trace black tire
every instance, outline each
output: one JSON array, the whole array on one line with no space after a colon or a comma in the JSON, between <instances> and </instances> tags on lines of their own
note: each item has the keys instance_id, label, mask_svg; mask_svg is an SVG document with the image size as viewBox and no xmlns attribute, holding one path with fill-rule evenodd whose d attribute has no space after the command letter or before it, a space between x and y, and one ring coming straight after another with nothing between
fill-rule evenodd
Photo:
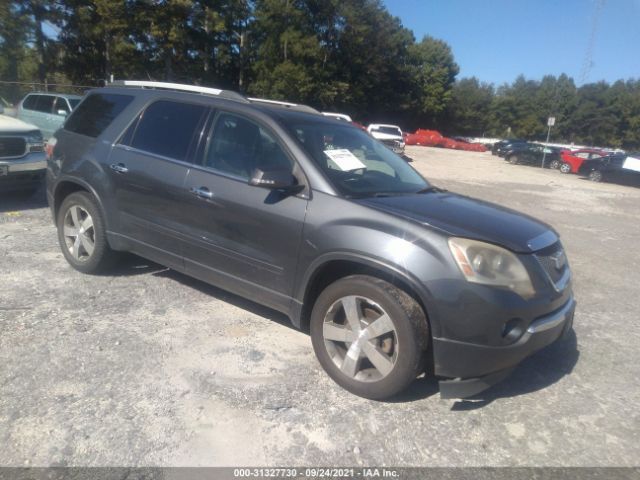
<instances>
[{"instance_id":1,"label":"black tire","mask_svg":"<svg viewBox=\"0 0 640 480\"><path fill-rule=\"evenodd\" d=\"M601 171L597 170L593 170L589 172L588 179L594 182L601 182L603 179L603 175Z\"/></svg>"},{"instance_id":2,"label":"black tire","mask_svg":"<svg viewBox=\"0 0 640 480\"><path fill-rule=\"evenodd\" d=\"M66 259L73 268L83 273L94 274L103 272L114 266L119 255L110 248L107 241L105 223L101 211L92 195L86 192L75 192L66 197L63 201L59 209L56 220L59 244ZM84 258L79 259L74 256L67 243L71 237L65 236L65 220L73 207L79 207L84 211L89 214L92 220L92 229L93 251Z\"/></svg>"},{"instance_id":3,"label":"black tire","mask_svg":"<svg viewBox=\"0 0 640 480\"><path fill-rule=\"evenodd\" d=\"M571 165L565 162L562 162L559 167L560 172L564 174L568 174L571 173Z\"/></svg>"},{"instance_id":4,"label":"black tire","mask_svg":"<svg viewBox=\"0 0 640 480\"><path fill-rule=\"evenodd\" d=\"M516 155L512 155L508 157L507 160L510 164L516 165L520 163L520 160L518 156Z\"/></svg>"},{"instance_id":5,"label":"black tire","mask_svg":"<svg viewBox=\"0 0 640 480\"><path fill-rule=\"evenodd\" d=\"M551 169L559 169L560 164L560 160L555 159L550 162L549 167Z\"/></svg>"},{"instance_id":6,"label":"black tire","mask_svg":"<svg viewBox=\"0 0 640 480\"><path fill-rule=\"evenodd\" d=\"M392 397L406 388L424 369L429 342L429 330L425 315L419 304L407 293L385 281L374 277L363 275L354 275L339 280L330 285L320 294L313 308L310 325L312 344L317 357L322 367L335 382L353 394L366 398L380 400ZM394 349L395 358L392 368L382 378L362 380L344 373L329 352L330 347L326 344L339 344L340 342L325 341L324 330L326 320L341 300L350 297L361 297L372 300L391 319L394 329L391 341L388 337L384 342L392 342L381 346L377 344L381 337L365 341L382 351L384 346ZM358 361L362 369L356 376L367 371L375 372L376 368L367 356L360 356ZM370 326L376 319L368 323L366 318L360 317L363 326ZM343 344L344 351L357 342ZM368 361L370 366L365 370Z\"/></svg>"}]
</instances>

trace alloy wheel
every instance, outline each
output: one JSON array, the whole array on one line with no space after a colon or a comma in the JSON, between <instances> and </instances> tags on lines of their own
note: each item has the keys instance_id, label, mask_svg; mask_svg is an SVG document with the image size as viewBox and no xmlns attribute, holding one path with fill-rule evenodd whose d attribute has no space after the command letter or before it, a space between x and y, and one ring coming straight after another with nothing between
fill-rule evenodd
<instances>
[{"instance_id":1,"label":"alloy wheel","mask_svg":"<svg viewBox=\"0 0 640 480\"><path fill-rule=\"evenodd\" d=\"M344 296L334 302L325 315L323 326L323 334L324 344L329 356L342 373L348 377L363 382L372 382L381 380L391 373L397 361L399 348L397 331L393 322L388 314L374 301L364 296Z\"/></svg>"},{"instance_id":2,"label":"alloy wheel","mask_svg":"<svg viewBox=\"0 0 640 480\"><path fill-rule=\"evenodd\" d=\"M563 173L570 173L571 171L571 166L567 163L562 163L560 166L560 171Z\"/></svg>"},{"instance_id":3,"label":"alloy wheel","mask_svg":"<svg viewBox=\"0 0 640 480\"><path fill-rule=\"evenodd\" d=\"M92 217L87 210L78 205L72 205L67 211L64 218L63 229L63 233L66 246L69 252L76 261L85 261L89 259L95 250L95 231Z\"/></svg>"}]
</instances>

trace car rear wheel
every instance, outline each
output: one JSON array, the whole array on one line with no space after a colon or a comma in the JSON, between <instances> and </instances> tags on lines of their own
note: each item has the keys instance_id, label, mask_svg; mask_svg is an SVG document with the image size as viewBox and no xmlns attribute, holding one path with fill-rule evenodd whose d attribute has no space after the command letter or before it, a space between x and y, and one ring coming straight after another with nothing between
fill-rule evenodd
<instances>
[{"instance_id":1,"label":"car rear wheel","mask_svg":"<svg viewBox=\"0 0 640 480\"><path fill-rule=\"evenodd\" d=\"M596 182L601 182L603 179L603 175L601 171L597 170L592 170L589 174L588 176L589 180Z\"/></svg>"},{"instance_id":2,"label":"car rear wheel","mask_svg":"<svg viewBox=\"0 0 640 480\"><path fill-rule=\"evenodd\" d=\"M566 163L567 162L562 162L560 165L559 169L561 173L567 174L571 172L571 168L570 164Z\"/></svg>"},{"instance_id":3,"label":"car rear wheel","mask_svg":"<svg viewBox=\"0 0 640 480\"><path fill-rule=\"evenodd\" d=\"M560 165L560 161L556 159L555 159L550 162L549 167L551 169L558 169Z\"/></svg>"},{"instance_id":4,"label":"car rear wheel","mask_svg":"<svg viewBox=\"0 0 640 480\"><path fill-rule=\"evenodd\" d=\"M404 389L421 373L429 336L426 318L420 305L404 291L378 278L361 275L357 275L338 280L323 291L315 303L311 318L311 337L315 353L321 365L334 381L350 392L362 397L381 400L392 396Z\"/></svg>"},{"instance_id":5,"label":"car rear wheel","mask_svg":"<svg viewBox=\"0 0 640 480\"><path fill-rule=\"evenodd\" d=\"M117 256L107 243L105 224L101 213L95 201L91 195L85 192L75 192L64 199L58 212L57 219L58 238L63 253L66 259L73 268L84 273L97 273L111 267Z\"/></svg>"}]
</instances>

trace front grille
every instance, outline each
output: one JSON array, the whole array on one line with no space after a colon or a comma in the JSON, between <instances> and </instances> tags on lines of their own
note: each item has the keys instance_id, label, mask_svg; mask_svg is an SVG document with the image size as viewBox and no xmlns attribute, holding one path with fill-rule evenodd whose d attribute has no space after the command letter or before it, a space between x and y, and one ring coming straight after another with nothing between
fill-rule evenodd
<instances>
[{"instance_id":1,"label":"front grille","mask_svg":"<svg viewBox=\"0 0 640 480\"><path fill-rule=\"evenodd\" d=\"M554 285L554 286L558 287L559 282L563 280L569 268L568 262L563 248L559 241L556 243L537 252L534 255L540 264L542 268Z\"/></svg>"},{"instance_id":2,"label":"front grille","mask_svg":"<svg viewBox=\"0 0 640 480\"><path fill-rule=\"evenodd\" d=\"M10 158L21 157L26 154L26 142L25 138L21 137L0 137L0 158Z\"/></svg>"}]
</instances>

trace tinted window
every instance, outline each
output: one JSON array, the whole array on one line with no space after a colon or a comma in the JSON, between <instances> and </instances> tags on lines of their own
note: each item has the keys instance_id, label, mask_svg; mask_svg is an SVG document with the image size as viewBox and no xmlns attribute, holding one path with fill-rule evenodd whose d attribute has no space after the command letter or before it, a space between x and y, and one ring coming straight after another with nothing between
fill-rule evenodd
<instances>
[{"instance_id":1,"label":"tinted window","mask_svg":"<svg viewBox=\"0 0 640 480\"><path fill-rule=\"evenodd\" d=\"M198 105L168 101L157 101L148 107L143 113L135 131L131 143L132 147L152 153L180 160L186 161L189 148L207 111L207 107Z\"/></svg>"},{"instance_id":2,"label":"tinted window","mask_svg":"<svg viewBox=\"0 0 640 480\"><path fill-rule=\"evenodd\" d=\"M67 114L71 112L68 105L66 99L65 99L61 97L57 97L54 105L53 112L53 113L58 114L59 111L63 111Z\"/></svg>"},{"instance_id":3,"label":"tinted window","mask_svg":"<svg viewBox=\"0 0 640 480\"><path fill-rule=\"evenodd\" d=\"M45 113L51 113L53 110L53 105L56 97L51 95L37 95L37 101L35 106L35 110Z\"/></svg>"},{"instance_id":4,"label":"tinted window","mask_svg":"<svg viewBox=\"0 0 640 480\"><path fill-rule=\"evenodd\" d=\"M68 101L71 107L71 109L75 109L75 108L78 104L80 101L80 99L73 99L69 98Z\"/></svg>"},{"instance_id":5,"label":"tinted window","mask_svg":"<svg viewBox=\"0 0 640 480\"><path fill-rule=\"evenodd\" d=\"M263 170L292 170L292 163L272 135L260 126L247 119L232 114L224 113L219 115L216 121L208 150L205 156L204 165L220 172L248 179L255 168Z\"/></svg>"},{"instance_id":6,"label":"tinted window","mask_svg":"<svg viewBox=\"0 0 640 480\"><path fill-rule=\"evenodd\" d=\"M128 95L110 94L91 94L84 100L78 108L74 110L64 125L65 130L91 137L96 137L100 135L123 110L132 101L133 97Z\"/></svg>"},{"instance_id":7,"label":"tinted window","mask_svg":"<svg viewBox=\"0 0 640 480\"><path fill-rule=\"evenodd\" d=\"M36 95L30 95L25 98L25 99L23 103L23 108L31 110L35 110L35 104L36 106L38 96Z\"/></svg>"}]
</instances>

